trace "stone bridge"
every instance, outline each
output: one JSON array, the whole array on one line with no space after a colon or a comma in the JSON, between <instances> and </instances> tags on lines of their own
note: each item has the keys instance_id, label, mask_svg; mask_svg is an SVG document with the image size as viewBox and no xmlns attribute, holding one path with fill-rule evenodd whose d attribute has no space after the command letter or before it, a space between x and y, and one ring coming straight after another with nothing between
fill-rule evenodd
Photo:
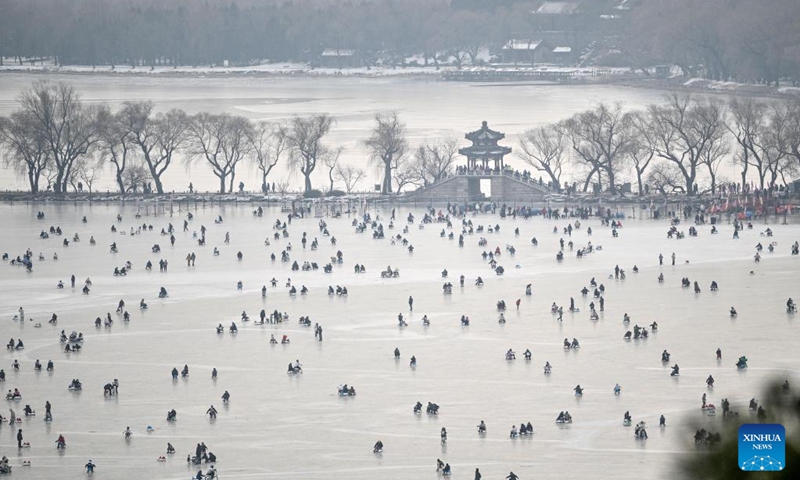
<instances>
[{"instance_id":1,"label":"stone bridge","mask_svg":"<svg viewBox=\"0 0 800 480\"><path fill-rule=\"evenodd\" d=\"M541 203L550 192L547 187L539 185L537 181L519 178L511 172L495 173L484 173L471 172L453 175L404 195L404 200L419 202L434 202L441 203L445 202L462 203L481 201L491 201L497 203Z\"/></svg>"}]
</instances>

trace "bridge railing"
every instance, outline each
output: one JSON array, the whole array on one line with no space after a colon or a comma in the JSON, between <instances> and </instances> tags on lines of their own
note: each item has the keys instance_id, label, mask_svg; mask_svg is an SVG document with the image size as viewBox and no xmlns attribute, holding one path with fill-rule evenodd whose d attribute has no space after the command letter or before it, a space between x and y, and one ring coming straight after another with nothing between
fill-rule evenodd
<instances>
[{"instance_id":1,"label":"bridge railing","mask_svg":"<svg viewBox=\"0 0 800 480\"><path fill-rule=\"evenodd\" d=\"M500 171L496 171L491 169L485 170L472 170L458 169L455 175L466 176L476 176L480 177L505 176L514 179L523 183L540 187L548 190L552 190L549 185L536 179L529 175L526 175L517 171L505 169Z\"/></svg>"},{"instance_id":2,"label":"bridge railing","mask_svg":"<svg viewBox=\"0 0 800 480\"><path fill-rule=\"evenodd\" d=\"M439 184L455 176L476 177L499 177L503 176L508 177L528 185L536 186L550 191L552 190L549 185L538 180L529 175L525 175L517 171L505 169L498 171L492 169L478 170L469 170L462 168L458 168L455 172L447 175L433 182L426 184L416 190L422 190Z\"/></svg>"}]
</instances>

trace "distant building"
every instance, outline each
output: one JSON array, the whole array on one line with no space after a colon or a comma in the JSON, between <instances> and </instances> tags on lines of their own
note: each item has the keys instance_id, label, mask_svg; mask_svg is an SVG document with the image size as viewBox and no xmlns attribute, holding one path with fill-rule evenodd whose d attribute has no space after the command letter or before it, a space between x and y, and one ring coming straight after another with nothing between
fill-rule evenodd
<instances>
[{"instance_id":1,"label":"distant building","mask_svg":"<svg viewBox=\"0 0 800 480\"><path fill-rule=\"evenodd\" d=\"M571 47L573 52L580 52L587 48L590 42L588 37L592 28L592 24L595 20L582 9L578 3L561 1L546 1L537 9L531 12L532 29L537 32L536 36L544 41L549 42L552 46ZM559 64L566 59L563 57L571 57L572 53L568 55L562 52L557 55Z\"/></svg>"},{"instance_id":2,"label":"distant building","mask_svg":"<svg viewBox=\"0 0 800 480\"><path fill-rule=\"evenodd\" d=\"M655 67L655 76L660 79L665 79L669 78L670 74L670 66L668 65L658 65L656 66Z\"/></svg>"},{"instance_id":3,"label":"distant building","mask_svg":"<svg viewBox=\"0 0 800 480\"><path fill-rule=\"evenodd\" d=\"M566 46L557 46L552 50L552 54L553 62L559 65L570 65L575 63L572 47Z\"/></svg>"},{"instance_id":4,"label":"distant building","mask_svg":"<svg viewBox=\"0 0 800 480\"><path fill-rule=\"evenodd\" d=\"M321 68L336 68L340 69L345 68L355 68L361 66L359 58L355 50L349 49L336 49L331 48L323 50L319 57L318 63Z\"/></svg>"},{"instance_id":5,"label":"distant building","mask_svg":"<svg viewBox=\"0 0 800 480\"><path fill-rule=\"evenodd\" d=\"M508 63L532 65L539 63L552 61L553 47L546 42L539 40L524 40L512 39L505 44L502 48L502 57L504 63Z\"/></svg>"},{"instance_id":6,"label":"distant building","mask_svg":"<svg viewBox=\"0 0 800 480\"><path fill-rule=\"evenodd\" d=\"M578 12L578 4L573 2L551 1L547 1L540 6L535 12L536 14L545 15L570 15Z\"/></svg>"},{"instance_id":7,"label":"distant building","mask_svg":"<svg viewBox=\"0 0 800 480\"><path fill-rule=\"evenodd\" d=\"M572 31L583 26L582 21L584 16L577 3L567 2L546 2L533 12L535 20L541 30L548 31Z\"/></svg>"}]
</instances>

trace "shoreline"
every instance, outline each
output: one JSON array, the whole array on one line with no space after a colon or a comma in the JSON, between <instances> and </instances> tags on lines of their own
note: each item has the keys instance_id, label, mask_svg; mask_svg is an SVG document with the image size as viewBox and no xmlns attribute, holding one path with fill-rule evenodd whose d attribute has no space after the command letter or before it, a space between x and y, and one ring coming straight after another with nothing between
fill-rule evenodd
<instances>
[{"instance_id":1,"label":"shoreline","mask_svg":"<svg viewBox=\"0 0 800 480\"><path fill-rule=\"evenodd\" d=\"M437 70L433 67L428 67L368 68L339 69L331 68L313 68L299 64L263 65L273 68L221 67L180 67L176 69L165 67L160 67L152 70L148 67L140 67L132 68L125 66L113 69L106 67L102 69L80 66L57 67L53 66L11 66L7 65L0 67L0 75L10 74L45 75L63 75L117 77L178 78L333 78L372 78L376 79L395 78L439 79L442 70Z\"/></svg>"},{"instance_id":2,"label":"shoreline","mask_svg":"<svg viewBox=\"0 0 800 480\"><path fill-rule=\"evenodd\" d=\"M96 203L121 205L134 204L165 211L180 210L182 205L194 205L196 209L226 205L249 205L254 207L280 205L282 210L318 206L327 210L332 206L338 206L337 210L356 208L360 205L372 206L387 205L420 208L442 207L450 203L461 205L506 205L539 209L548 208L560 209L577 207L611 209L617 212L630 207L631 211L650 209L659 210L679 209L690 206L694 209L704 210L724 200L718 196L675 196L651 195L642 197L605 194L570 197L545 198L526 202L505 202L489 198L484 200L444 199L435 201L425 200L416 200L410 196L388 196L372 193L358 193L342 196L314 198L305 198L301 193L267 194L248 192L240 193L197 193L179 192L160 194L136 194L122 195L118 193L73 193L58 194L51 192L32 193L23 191L0 191L0 202L11 206L15 204L38 205L56 204L91 205ZM769 203L770 209L781 206L791 206L790 216L800 215L797 204L800 204L800 199L789 197L776 197ZM731 207L730 213L746 207ZM773 213L767 217L780 216Z\"/></svg>"},{"instance_id":3,"label":"shoreline","mask_svg":"<svg viewBox=\"0 0 800 480\"><path fill-rule=\"evenodd\" d=\"M675 82L659 79L642 77L638 79L631 78L606 81L602 84L609 85L613 84L633 88L653 90L667 90L691 93L714 95L727 95L754 98L789 99L800 99L800 88L790 87L782 87L778 89L758 85L740 84L732 84L728 82L717 82L708 80L692 79L686 82ZM730 89L721 88L721 85L731 85Z\"/></svg>"},{"instance_id":4,"label":"shoreline","mask_svg":"<svg viewBox=\"0 0 800 480\"><path fill-rule=\"evenodd\" d=\"M393 79L436 81L460 83L467 83L477 86L515 87L536 84L571 86L603 85L652 90L677 91L691 93L741 96L756 98L792 99L800 98L800 87L784 86L778 88L761 85L716 81L698 78L661 79L626 73L603 75L580 73L564 81L525 79L505 81L465 81L448 80L443 77L448 73L458 71L455 67L443 66L439 68L414 66L341 69L329 68L313 68L299 64L276 64L251 67L181 67L177 68L161 67L152 70L147 67L123 67L114 70L75 66L58 67L52 66L32 66L5 65L0 67L0 75L48 75L153 78L263 78L288 78L321 79L341 78L386 80ZM541 71L556 71L563 66ZM575 66L574 71L582 70Z\"/></svg>"}]
</instances>

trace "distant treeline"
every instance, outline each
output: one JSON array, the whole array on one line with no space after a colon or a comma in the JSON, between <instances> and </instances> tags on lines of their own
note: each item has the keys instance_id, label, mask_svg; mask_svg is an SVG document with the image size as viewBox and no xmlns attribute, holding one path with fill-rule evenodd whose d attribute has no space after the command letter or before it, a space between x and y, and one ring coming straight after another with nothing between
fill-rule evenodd
<instances>
[{"instance_id":1,"label":"distant treeline","mask_svg":"<svg viewBox=\"0 0 800 480\"><path fill-rule=\"evenodd\" d=\"M632 65L651 65L655 62L679 65L686 76L700 76L716 80L775 84L787 79L795 85L800 77L800 2L793 0L641 0L641 7L633 9L623 42L625 51Z\"/></svg>"},{"instance_id":2,"label":"distant treeline","mask_svg":"<svg viewBox=\"0 0 800 480\"><path fill-rule=\"evenodd\" d=\"M479 62L478 50L487 47L496 52L511 39L545 39L556 30L583 58L599 64L642 67L660 64L678 64L685 74L723 80L772 83L784 79L796 80L800 56L800 1L783 0L579 0L565 13L533 14L545 2L508 0L369 0L340 1L324 0L175 0L0 0L0 55L21 63L35 59L55 59L57 64L154 66L159 65L246 65L267 61L311 61L326 48L355 49L364 65L380 63L398 65L411 56L421 56L424 63L452 62L458 65Z\"/></svg>"},{"instance_id":3,"label":"distant treeline","mask_svg":"<svg viewBox=\"0 0 800 480\"><path fill-rule=\"evenodd\" d=\"M103 0L0 0L0 52L7 57L35 58L54 57L59 64L106 65L217 65L227 60L231 65L246 65L259 61L304 61L326 48L359 49L368 61L370 55L409 55L427 51L446 50L455 34L468 34L480 43L485 43L501 30L500 19L514 18L507 8L501 13L452 10L447 0L382 0L346 2L293 0L260 2L245 0L182 0L178 1L146 0L117 1Z\"/></svg>"},{"instance_id":4,"label":"distant treeline","mask_svg":"<svg viewBox=\"0 0 800 480\"><path fill-rule=\"evenodd\" d=\"M85 104L70 84L37 82L20 94L19 109L6 118L0 116L0 156L2 163L27 180L32 192L38 192L43 181L58 194L87 187L90 193L97 178L110 169L119 193L165 193L161 175L177 160L204 165L219 179L219 193L235 191L237 170L247 164L257 167L263 192L270 191L270 173L278 163L285 163L290 173L302 175L305 194L313 194L311 174L321 170L327 179L327 191L334 191L337 181L349 194L366 177L362 167L339 163L342 147L328 145L325 139L337 120L326 113L294 118L280 123L253 122L244 117L203 112L190 116L178 108L155 115L152 101L126 102L114 113L107 105ZM624 182L636 183L639 193L683 193L690 196L710 191L746 191L751 180L755 189L772 191L785 188L800 172L800 101L780 103L735 98L726 103L714 98L696 98L674 94L661 103L636 111L624 111L621 105L602 103L560 122L531 129L518 137L515 156L529 169L520 174L527 179L537 176L554 191L587 191L619 193ZM383 172L382 193L400 192L405 186L425 186L439 181L454 173L459 155L459 138L429 139L419 145L409 145L406 126L395 111L375 114L373 127L359 143L367 150L372 165ZM736 168L740 181L717 176L722 164ZM273 181L271 190L287 191L289 183ZM569 169L572 184L561 176Z\"/></svg>"}]
</instances>

